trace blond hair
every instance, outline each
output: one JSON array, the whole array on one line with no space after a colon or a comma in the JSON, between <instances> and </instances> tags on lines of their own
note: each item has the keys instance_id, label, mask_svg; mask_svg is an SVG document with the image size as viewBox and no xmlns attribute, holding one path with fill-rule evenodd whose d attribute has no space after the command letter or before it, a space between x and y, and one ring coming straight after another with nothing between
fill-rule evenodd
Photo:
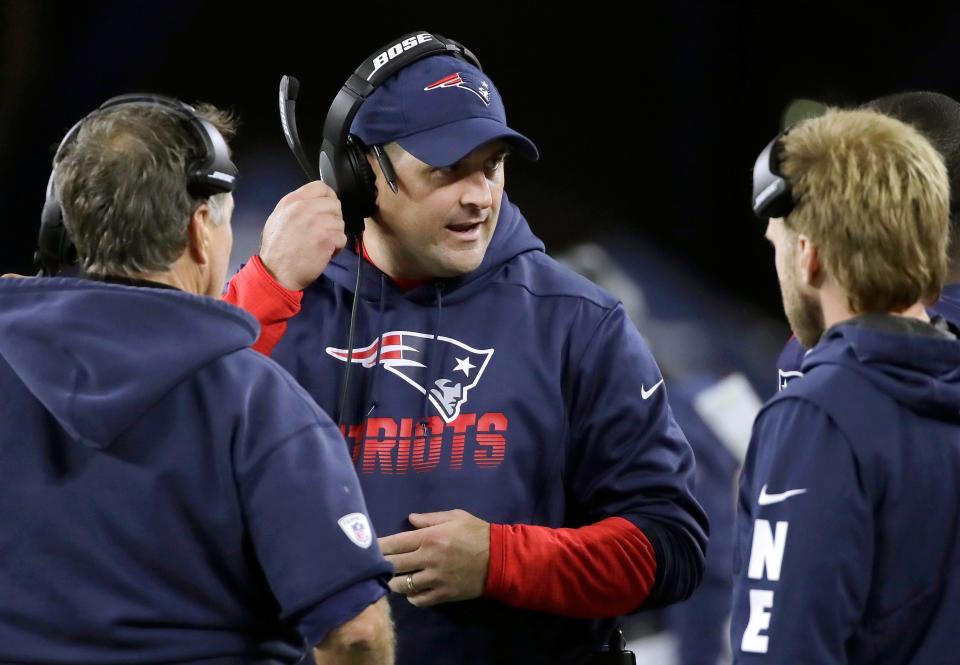
<instances>
[{"instance_id":1,"label":"blond hair","mask_svg":"<svg viewBox=\"0 0 960 665\"><path fill-rule=\"evenodd\" d=\"M784 221L788 229L808 236L818 247L823 264L844 291L851 311L858 313L900 311L921 300L931 303L937 299L947 274L947 249L949 238L949 183L942 157L917 130L893 118L865 110L847 111L832 109L823 115L797 124L782 138L781 170L791 184L797 205Z\"/></svg>"}]
</instances>

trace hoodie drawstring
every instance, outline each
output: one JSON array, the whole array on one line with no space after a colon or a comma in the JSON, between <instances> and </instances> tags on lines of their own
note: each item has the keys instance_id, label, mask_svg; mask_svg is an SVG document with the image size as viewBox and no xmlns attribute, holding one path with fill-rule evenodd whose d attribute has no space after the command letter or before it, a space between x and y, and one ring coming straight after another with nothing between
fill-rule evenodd
<instances>
[{"instance_id":1,"label":"hoodie drawstring","mask_svg":"<svg viewBox=\"0 0 960 665\"><path fill-rule=\"evenodd\" d=\"M362 233L355 238L359 258L356 269L356 278L347 333L347 355L345 368L343 373L342 386L337 412L337 425L344 432L350 380L353 358L356 319L361 295L361 280L363 259L362 254Z\"/></svg>"},{"instance_id":2,"label":"hoodie drawstring","mask_svg":"<svg viewBox=\"0 0 960 665\"><path fill-rule=\"evenodd\" d=\"M417 426L421 431L422 436L426 437L429 426L429 405L428 400L430 387L429 372L434 368L434 356L440 329L442 309L442 296L443 284L438 281L435 284L436 301L437 305L434 327L433 342L430 346L426 371L427 372L424 384L424 391L421 403L421 416L418 421Z\"/></svg>"},{"instance_id":3,"label":"hoodie drawstring","mask_svg":"<svg viewBox=\"0 0 960 665\"><path fill-rule=\"evenodd\" d=\"M381 272L380 279L380 287L378 315L374 330L378 332L377 347L373 376L369 393L370 395L370 402L365 414L364 419L370 416L378 405L376 398L376 388L380 370L380 360L383 338L382 322L384 309L385 291L385 276Z\"/></svg>"},{"instance_id":4,"label":"hoodie drawstring","mask_svg":"<svg viewBox=\"0 0 960 665\"><path fill-rule=\"evenodd\" d=\"M435 284L436 304L435 317L433 327L433 343L428 351L425 384L420 409L421 415L418 419L416 425L422 436L426 436L429 428L429 392L430 388L429 373L433 367L440 329L442 313L442 298L443 284L437 280ZM381 272L380 279L380 288L377 320L374 328L378 335L376 342L376 353L373 368L374 372L369 388L367 405L361 416L361 423L370 416L378 406L377 395L376 391L381 371L380 363L384 333L382 327L385 305L385 290L386 276ZM347 418L346 407L346 397L341 402L341 412L338 419L341 427ZM349 374L348 370L352 357L348 362L344 374L344 395L349 389ZM358 298L359 294L355 291L354 298Z\"/></svg>"}]
</instances>

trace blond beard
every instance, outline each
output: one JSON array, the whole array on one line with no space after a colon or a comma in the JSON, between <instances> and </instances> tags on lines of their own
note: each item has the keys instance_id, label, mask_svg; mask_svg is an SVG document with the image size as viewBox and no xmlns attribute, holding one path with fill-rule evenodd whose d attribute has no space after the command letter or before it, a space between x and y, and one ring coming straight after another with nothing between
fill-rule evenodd
<instances>
[{"instance_id":1,"label":"blond beard","mask_svg":"<svg viewBox=\"0 0 960 665\"><path fill-rule=\"evenodd\" d=\"M788 279L781 286L784 310L792 330L800 343L804 348L809 349L816 345L824 331L825 325L823 311L816 299L803 293L795 284L794 279Z\"/></svg>"}]
</instances>

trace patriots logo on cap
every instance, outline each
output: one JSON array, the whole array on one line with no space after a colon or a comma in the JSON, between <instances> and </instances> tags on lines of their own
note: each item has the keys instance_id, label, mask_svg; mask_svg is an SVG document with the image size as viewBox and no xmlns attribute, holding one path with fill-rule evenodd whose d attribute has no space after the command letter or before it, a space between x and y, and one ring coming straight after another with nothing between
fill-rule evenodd
<instances>
[{"instance_id":1,"label":"patriots logo on cap","mask_svg":"<svg viewBox=\"0 0 960 665\"><path fill-rule=\"evenodd\" d=\"M433 335L407 331L392 331L383 334L368 346L353 350L351 361L369 369L377 365L379 352L379 362L388 371L399 377L421 394L426 394L429 401L446 422L452 422L459 416L462 405L468 401L468 394L479 382L493 354L495 349L476 349L456 339L440 336L435 339ZM346 349L327 347L326 353L343 362L347 361L348 353ZM431 368L426 364L435 359L444 366ZM429 376L430 386L426 385Z\"/></svg>"},{"instance_id":2,"label":"patriots logo on cap","mask_svg":"<svg viewBox=\"0 0 960 665\"><path fill-rule=\"evenodd\" d=\"M436 81L426 86L423 91L430 91L447 88L458 88L466 90L478 96L487 107L490 103L490 88L488 82L484 80L479 83L463 77L463 73L455 72Z\"/></svg>"}]
</instances>

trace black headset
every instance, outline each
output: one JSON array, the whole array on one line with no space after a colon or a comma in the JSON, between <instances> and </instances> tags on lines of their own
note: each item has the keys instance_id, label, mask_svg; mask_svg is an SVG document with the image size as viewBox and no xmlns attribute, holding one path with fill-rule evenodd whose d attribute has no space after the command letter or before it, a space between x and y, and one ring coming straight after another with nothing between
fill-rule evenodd
<instances>
[{"instance_id":1,"label":"black headset","mask_svg":"<svg viewBox=\"0 0 960 665\"><path fill-rule=\"evenodd\" d=\"M796 204L790 184L780 169L780 164L783 148L782 139L790 129L788 128L776 136L764 149L757 158L753 170L752 208L755 215L762 220L785 217L792 211Z\"/></svg>"},{"instance_id":2,"label":"black headset","mask_svg":"<svg viewBox=\"0 0 960 665\"><path fill-rule=\"evenodd\" d=\"M173 98L155 94L134 93L114 97L106 101L96 110L75 124L63 138L54 156L54 170L75 138L83 122L94 115L108 109L127 104L152 104L170 110L185 120L203 144L204 152L201 157L187 165L187 187L190 194L201 199L233 190L238 172L230 157L226 141L213 124L198 115L193 107ZM46 190L46 197L42 212L37 251L34 258L41 275L55 276L65 268L75 265L77 260L76 251L63 223L63 212L54 188L54 172L50 174Z\"/></svg>"},{"instance_id":3,"label":"black headset","mask_svg":"<svg viewBox=\"0 0 960 665\"><path fill-rule=\"evenodd\" d=\"M376 204L375 176L366 158L367 147L356 137L350 134L350 127L361 105L382 83L407 65L428 56L445 54L457 57L482 70L480 63L471 51L454 40L427 31L414 31L388 43L370 55L355 71L341 88L327 112L323 128L323 138L319 158L319 174L310 166L303 152L297 132L294 111L299 85L294 77L285 76L281 82L280 93L281 121L287 141L310 180L321 179L338 194L348 235L355 235L363 231L363 220L374 212ZM395 174L388 158L380 146L371 146L391 190L397 191Z\"/></svg>"}]
</instances>

